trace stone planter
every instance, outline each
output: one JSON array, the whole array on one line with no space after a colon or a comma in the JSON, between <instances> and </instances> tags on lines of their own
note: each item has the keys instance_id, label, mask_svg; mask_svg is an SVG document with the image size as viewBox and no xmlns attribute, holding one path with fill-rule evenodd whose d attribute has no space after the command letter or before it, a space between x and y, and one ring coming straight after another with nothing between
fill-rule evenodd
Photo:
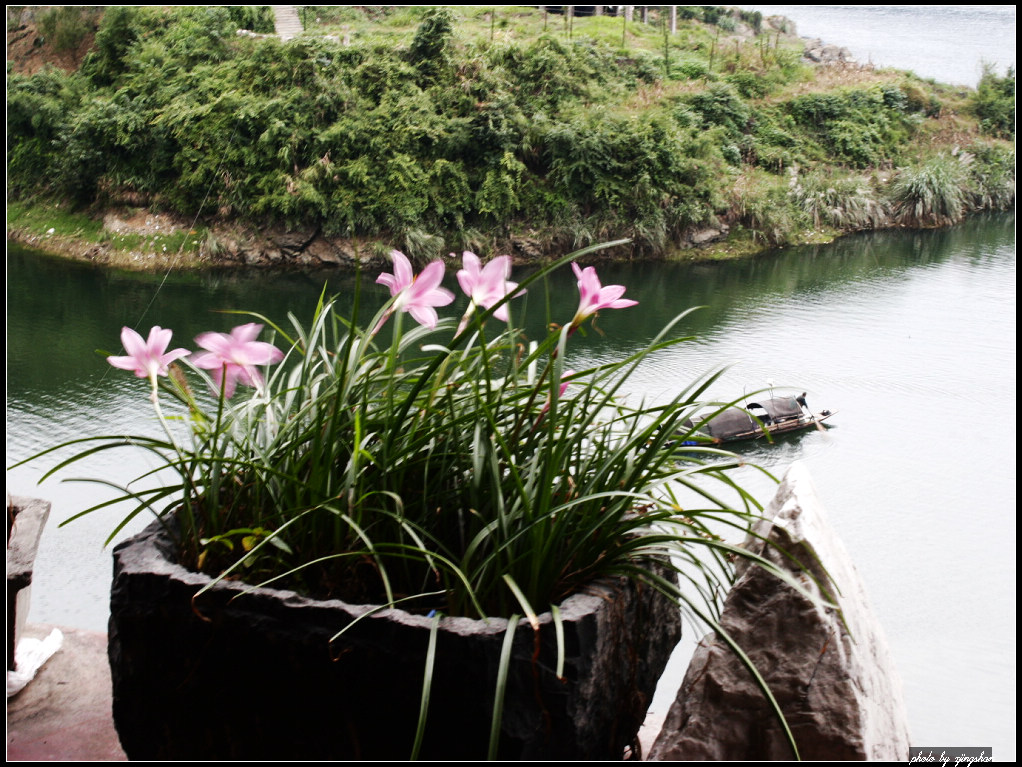
<instances>
[{"instance_id":1,"label":"stone planter","mask_svg":"<svg viewBox=\"0 0 1022 767\"><path fill-rule=\"evenodd\" d=\"M261 589L231 601L244 587L223 582L200 599L201 618L193 609L192 597L209 579L176 565L171 537L156 524L116 547L109 633L115 724L129 759L408 760L415 734L431 619L392 609L367 617L330 646L329 637L370 608L336 601L313 601L290 591ZM555 677L556 642L550 614L543 615L537 651L533 630L524 621L516 632L500 741L500 759L619 760L640 727L659 678L680 636L679 608L652 589L621 580L599 584L561 604L567 653L563 682ZM422 759L458 760L486 758L497 669L507 621L452 618L442 620Z\"/></svg>"},{"instance_id":2,"label":"stone planter","mask_svg":"<svg viewBox=\"0 0 1022 767\"><path fill-rule=\"evenodd\" d=\"M35 559L44 526L48 518L51 506L49 502L40 499L9 496L7 519L7 670L15 670L15 651L27 619L30 603L31 586Z\"/></svg>"}]
</instances>

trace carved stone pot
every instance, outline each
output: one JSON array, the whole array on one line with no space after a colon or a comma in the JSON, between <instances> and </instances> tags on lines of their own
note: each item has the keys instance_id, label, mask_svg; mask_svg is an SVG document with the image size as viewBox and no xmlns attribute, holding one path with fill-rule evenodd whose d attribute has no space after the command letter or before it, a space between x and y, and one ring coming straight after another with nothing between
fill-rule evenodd
<instances>
[{"instance_id":1,"label":"carved stone pot","mask_svg":"<svg viewBox=\"0 0 1022 767\"><path fill-rule=\"evenodd\" d=\"M201 617L193 610L192 597L210 579L177 565L172 537L156 523L116 547L109 633L114 718L123 748L130 759L407 760L411 754L420 705L431 619L391 608L366 617L331 644L329 638L372 607L312 600L290 591L261 588L232 600L246 587L223 581L200 598ZM681 634L678 606L651 588L621 579L599 583L561 604L566 658L563 681L556 678L556 631L550 614L542 615L538 643L527 621L515 633L497 757L510 760L617 760L634 741L663 670ZM420 758L452 760L486 758L498 668L507 621L443 618L438 636L430 706Z\"/></svg>"}]
</instances>

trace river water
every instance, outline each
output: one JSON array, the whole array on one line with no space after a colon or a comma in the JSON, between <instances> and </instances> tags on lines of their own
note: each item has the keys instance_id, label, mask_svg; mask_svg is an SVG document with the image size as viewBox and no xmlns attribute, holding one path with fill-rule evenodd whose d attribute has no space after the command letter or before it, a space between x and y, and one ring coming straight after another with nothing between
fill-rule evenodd
<instances>
[{"instance_id":1,"label":"river water","mask_svg":"<svg viewBox=\"0 0 1022 767\"><path fill-rule=\"evenodd\" d=\"M1014 216L998 216L935 232L888 232L848 237L828 246L791 248L748 261L716 264L622 264L600 268L603 282L625 284L638 307L601 315L599 332L573 337L568 364L577 369L620 356L647 341L673 316L690 305L706 307L687 318L677 332L697 338L660 354L634 378L632 396L667 401L685 381L723 364L733 365L711 393L731 398L768 383L805 389L814 408L835 410L834 428L747 451L747 457L779 475L796 459L805 462L833 524L858 566L890 641L904 683L914 744L993 746L998 760L1014 754L1015 659L1015 253ZM227 330L239 321L219 310L251 309L282 322L288 310L307 318L325 282L333 292L351 292L354 278L332 272L221 272L160 277L121 273L51 258L8 246L8 463L66 439L103 433L154 432L143 381L110 367L96 349L118 354L121 325L147 329L155 323L175 330L175 345L187 345L203 329ZM57 523L105 495L102 486L50 481L35 487L45 462L8 472L8 492L45 497L54 503L38 559L31 620L102 630L106 619L110 562L102 542L119 517L109 509L60 529ZM147 468L136 456L125 455L72 473L125 482ZM554 317L570 318L578 297L568 269L552 280ZM767 480L751 470L742 479L765 504L773 490Z\"/></svg>"},{"instance_id":2,"label":"river water","mask_svg":"<svg viewBox=\"0 0 1022 767\"><path fill-rule=\"evenodd\" d=\"M761 11L765 16L782 15L794 21L799 35L847 48L857 62L909 70L923 77L955 85L977 86L984 64L990 65L1002 77L1015 63L1015 34L1016 6L1010 5L742 5L748 9Z\"/></svg>"}]
</instances>

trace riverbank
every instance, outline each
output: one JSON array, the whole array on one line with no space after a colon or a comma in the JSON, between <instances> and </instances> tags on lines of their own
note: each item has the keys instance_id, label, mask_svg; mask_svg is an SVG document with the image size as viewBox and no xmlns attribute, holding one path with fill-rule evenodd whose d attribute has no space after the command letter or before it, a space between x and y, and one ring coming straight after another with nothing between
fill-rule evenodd
<instances>
[{"instance_id":1,"label":"riverbank","mask_svg":"<svg viewBox=\"0 0 1022 767\"><path fill-rule=\"evenodd\" d=\"M284 44L273 36L238 35L237 8L109 8L101 16L48 12L8 19L13 68L8 77L8 197L23 208L51 206L30 223L9 210L9 237L96 263L135 269L212 265L275 266L382 264L394 247L420 262L467 250L533 264L592 243L626 239L631 244L603 254L605 260L716 260L888 226L931 227L954 223L970 212L1010 209L1014 204L1014 73L985 75L977 89L947 86L906 73L851 61L842 49L801 41L785 18L707 6L678 8L679 18L564 20L534 9L340 8L308 18L306 33ZM61 44L49 26L84 35L69 69L32 68ZM143 228L155 214L174 218L170 233ZM50 222L71 209L89 212L84 220Z\"/></svg>"},{"instance_id":2,"label":"riverbank","mask_svg":"<svg viewBox=\"0 0 1022 767\"><path fill-rule=\"evenodd\" d=\"M8 206L8 241L77 261L118 269L146 272L228 267L293 268L332 266L353 269L359 264L375 268L386 264L392 245L382 240L360 240L326 237L315 231L254 230L235 223L197 226L181 217L139 209L119 208L95 215L67 212L62 203L44 202L34 204L12 203ZM641 260L698 263L752 258L776 248L744 230L723 226L692 231L685 243L660 255ZM537 263L563 255L565 249L556 249L534 237L513 237L492 246L492 253L511 253L517 265ZM840 237L862 231L858 229L841 230L823 225L793 233L787 246L827 244ZM635 261L627 246L595 255L603 261ZM890 216L873 229L897 229L906 227Z\"/></svg>"}]
</instances>

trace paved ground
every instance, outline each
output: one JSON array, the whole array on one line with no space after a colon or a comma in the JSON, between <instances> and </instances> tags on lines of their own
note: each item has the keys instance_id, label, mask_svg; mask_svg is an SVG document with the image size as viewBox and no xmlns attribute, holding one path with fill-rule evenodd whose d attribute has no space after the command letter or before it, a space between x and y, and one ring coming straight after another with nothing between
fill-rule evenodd
<instances>
[{"instance_id":1,"label":"paved ground","mask_svg":"<svg viewBox=\"0 0 1022 767\"><path fill-rule=\"evenodd\" d=\"M63 645L42 667L32 681L7 702L7 761L126 761L113 725L111 706L112 698L106 634L59 627L64 636ZM30 624L25 631L25 636L43 639L55 627Z\"/></svg>"}]
</instances>

